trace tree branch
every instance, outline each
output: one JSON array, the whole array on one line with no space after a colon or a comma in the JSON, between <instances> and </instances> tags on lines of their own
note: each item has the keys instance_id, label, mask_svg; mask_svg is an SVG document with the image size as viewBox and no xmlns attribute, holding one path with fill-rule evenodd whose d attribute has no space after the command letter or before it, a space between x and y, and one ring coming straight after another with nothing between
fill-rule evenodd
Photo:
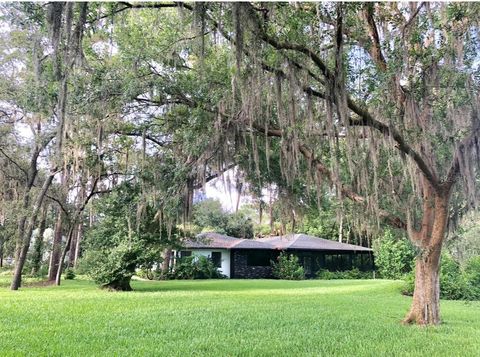
<instances>
[{"instance_id":1,"label":"tree branch","mask_svg":"<svg viewBox=\"0 0 480 357\"><path fill-rule=\"evenodd\" d=\"M339 189L343 196L348 198L354 202L361 204L366 204L366 199L340 182L335 182L334 177L329 169L314 155L312 150L303 144L299 144L298 149L317 171L331 183L336 185ZM407 225L400 217L394 216L383 210L379 210L379 216L384 219L387 223L396 228L406 230ZM254 123L253 126L255 130L262 134L274 137L281 137L283 132L279 129L273 129L269 128L266 132L264 127Z\"/></svg>"},{"instance_id":2,"label":"tree branch","mask_svg":"<svg viewBox=\"0 0 480 357\"><path fill-rule=\"evenodd\" d=\"M2 153L7 159L9 161L15 166L24 174L27 179L28 177L28 175L27 170L26 170L23 168L14 160L0 147L0 153Z\"/></svg>"},{"instance_id":3,"label":"tree branch","mask_svg":"<svg viewBox=\"0 0 480 357\"><path fill-rule=\"evenodd\" d=\"M128 131L123 131L119 129L118 129L114 131L115 134L128 136L137 137L146 137L144 138L152 142L161 147L162 147L169 143L160 141L153 137L147 134L144 135L142 132Z\"/></svg>"},{"instance_id":4,"label":"tree branch","mask_svg":"<svg viewBox=\"0 0 480 357\"><path fill-rule=\"evenodd\" d=\"M368 3L362 12L364 17L366 21L368 33L371 41L371 47L369 51L374 61L381 70L384 71L387 69L386 61L381 49L380 39L377 27L374 18L374 3Z\"/></svg>"}]
</instances>

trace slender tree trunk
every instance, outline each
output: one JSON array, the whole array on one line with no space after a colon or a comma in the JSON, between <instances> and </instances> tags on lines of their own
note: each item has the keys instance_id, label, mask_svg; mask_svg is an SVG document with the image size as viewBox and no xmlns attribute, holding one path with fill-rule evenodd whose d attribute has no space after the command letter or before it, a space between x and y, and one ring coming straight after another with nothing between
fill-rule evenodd
<instances>
[{"instance_id":1,"label":"slender tree trunk","mask_svg":"<svg viewBox=\"0 0 480 357\"><path fill-rule=\"evenodd\" d=\"M42 258L43 240L46 227L46 216L47 208L45 205L42 210L40 224L39 222L38 234L33 247L32 262L32 269L31 274L33 275L37 274L40 269Z\"/></svg>"},{"instance_id":2,"label":"slender tree trunk","mask_svg":"<svg viewBox=\"0 0 480 357\"><path fill-rule=\"evenodd\" d=\"M59 208L58 212L57 219L55 227L53 243L52 244L52 248L49 265L48 280L50 281L54 281L56 277L58 269L60 259L62 242L63 232L63 214Z\"/></svg>"},{"instance_id":3,"label":"slender tree trunk","mask_svg":"<svg viewBox=\"0 0 480 357\"><path fill-rule=\"evenodd\" d=\"M73 268L74 266L74 262L76 254L76 249L77 245L76 243L78 235L78 225L75 225L75 227L73 230L72 238L70 243L69 250L68 265L66 265L70 268Z\"/></svg>"},{"instance_id":4,"label":"slender tree trunk","mask_svg":"<svg viewBox=\"0 0 480 357\"><path fill-rule=\"evenodd\" d=\"M74 262L74 267L77 267L78 262L80 255L80 246L83 236L83 223L79 223L77 232L77 236L75 249Z\"/></svg>"},{"instance_id":5,"label":"slender tree trunk","mask_svg":"<svg viewBox=\"0 0 480 357\"><path fill-rule=\"evenodd\" d=\"M341 244L343 241L343 214L340 214L339 230L338 233L338 240Z\"/></svg>"},{"instance_id":6,"label":"slender tree trunk","mask_svg":"<svg viewBox=\"0 0 480 357\"><path fill-rule=\"evenodd\" d=\"M270 234L273 234L274 232L274 225L273 208L273 202L272 191L270 187L269 192L269 206L270 224Z\"/></svg>"},{"instance_id":7,"label":"slender tree trunk","mask_svg":"<svg viewBox=\"0 0 480 357\"><path fill-rule=\"evenodd\" d=\"M0 235L0 268L4 267L3 266L3 262L4 248L4 239L3 235Z\"/></svg>"},{"instance_id":8,"label":"slender tree trunk","mask_svg":"<svg viewBox=\"0 0 480 357\"><path fill-rule=\"evenodd\" d=\"M66 255L70 248L72 244L72 238L74 233L74 229L75 225L73 224L72 224L68 231L66 244L61 253L56 274L54 278L55 282L56 285L59 286L61 282L61 275L63 271L63 264L65 260Z\"/></svg>"},{"instance_id":9,"label":"slender tree trunk","mask_svg":"<svg viewBox=\"0 0 480 357\"><path fill-rule=\"evenodd\" d=\"M235 211L236 213L238 212L241 199L243 185L244 184L240 182L237 187L237 198Z\"/></svg>"},{"instance_id":10,"label":"slender tree trunk","mask_svg":"<svg viewBox=\"0 0 480 357\"><path fill-rule=\"evenodd\" d=\"M18 259L15 263L14 275L12 281L11 290L17 290L21 285L21 281L23 268L25 263L27 254L30 246L31 237L40 208L42 204L47 191L51 184L55 175L55 172L51 172L44 182L41 192L38 195L34 206L30 216L28 224L22 237L22 243L20 253Z\"/></svg>"},{"instance_id":11,"label":"slender tree trunk","mask_svg":"<svg viewBox=\"0 0 480 357\"><path fill-rule=\"evenodd\" d=\"M422 229L418 232L411 234L414 243L421 248L421 252L416 260L415 281L415 286L411 308L404 320L405 323L415 323L421 325L436 325L440 323L440 308L439 304L440 292L439 272L442 244L445 236L448 213L449 194L435 193L433 199L427 191L424 207L424 216L422 222Z\"/></svg>"}]
</instances>

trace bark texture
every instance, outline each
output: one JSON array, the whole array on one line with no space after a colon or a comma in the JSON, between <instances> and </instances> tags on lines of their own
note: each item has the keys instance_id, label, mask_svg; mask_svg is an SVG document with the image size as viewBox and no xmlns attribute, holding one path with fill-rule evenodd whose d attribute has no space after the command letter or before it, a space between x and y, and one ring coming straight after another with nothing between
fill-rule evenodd
<instances>
[{"instance_id":1,"label":"bark texture","mask_svg":"<svg viewBox=\"0 0 480 357\"><path fill-rule=\"evenodd\" d=\"M412 303L410 310L404 320L404 323L415 323L421 325L437 325L441 322L440 317L440 288L439 273L442 244L445 236L448 217L449 192L436 192L430 187L426 187L424 191L424 200L422 226L419 231L412 231L410 234L413 243L420 247L421 253L416 257L415 278L415 285Z\"/></svg>"},{"instance_id":2,"label":"bark texture","mask_svg":"<svg viewBox=\"0 0 480 357\"><path fill-rule=\"evenodd\" d=\"M162 267L162 276L165 277L169 273L170 269L170 263L172 255L172 250L173 249L167 248L164 253Z\"/></svg>"}]
</instances>

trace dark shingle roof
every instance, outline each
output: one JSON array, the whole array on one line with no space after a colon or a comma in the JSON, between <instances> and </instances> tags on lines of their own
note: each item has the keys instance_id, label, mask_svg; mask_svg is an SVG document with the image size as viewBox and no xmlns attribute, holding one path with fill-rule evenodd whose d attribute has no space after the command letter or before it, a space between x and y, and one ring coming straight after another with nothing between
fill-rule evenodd
<instances>
[{"instance_id":1,"label":"dark shingle roof","mask_svg":"<svg viewBox=\"0 0 480 357\"><path fill-rule=\"evenodd\" d=\"M365 247L343 243L335 241L320 238L303 234L292 234L290 235L262 238L256 240L272 245L274 249L283 250L294 249L317 250L358 251L373 251L370 249Z\"/></svg>"},{"instance_id":2,"label":"dark shingle roof","mask_svg":"<svg viewBox=\"0 0 480 357\"><path fill-rule=\"evenodd\" d=\"M195 240L187 240L184 244L184 248L194 248L203 249L207 248L220 249L233 249L231 248L240 249L274 249L271 245L261 242L257 240L247 239L241 239L220 234L216 233L202 233L197 236Z\"/></svg>"},{"instance_id":3,"label":"dark shingle roof","mask_svg":"<svg viewBox=\"0 0 480 357\"><path fill-rule=\"evenodd\" d=\"M241 239L216 233L201 233L193 240L186 240L183 246L188 249L241 249L266 249L287 250L291 249L308 250L312 250L359 251L372 251L371 249L360 246L343 243L302 234L294 234L283 236L270 237L258 239Z\"/></svg>"}]
</instances>

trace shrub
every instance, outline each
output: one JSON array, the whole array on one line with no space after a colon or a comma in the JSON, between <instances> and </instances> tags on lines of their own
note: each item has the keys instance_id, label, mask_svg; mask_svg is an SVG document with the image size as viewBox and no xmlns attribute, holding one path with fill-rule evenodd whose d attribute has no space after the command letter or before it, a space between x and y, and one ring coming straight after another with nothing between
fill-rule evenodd
<instances>
[{"instance_id":1,"label":"shrub","mask_svg":"<svg viewBox=\"0 0 480 357\"><path fill-rule=\"evenodd\" d=\"M65 270L64 277L64 278L68 280L72 280L75 279L76 275L73 269L72 268L68 268Z\"/></svg>"},{"instance_id":2,"label":"shrub","mask_svg":"<svg viewBox=\"0 0 480 357\"><path fill-rule=\"evenodd\" d=\"M162 275L162 271L161 271L157 269L141 268L136 270L135 275L143 279L154 280L161 280L163 276Z\"/></svg>"},{"instance_id":3,"label":"shrub","mask_svg":"<svg viewBox=\"0 0 480 357\"><path fill-rule=\"evenodd\" d=\"M88 275L93 278L95 282L103 287L119 290L131 290L130 283L131 278L134 274L138 263L138 258L141 254L140 247L133 247L123 243L104 252L97 250L87 251L81 262L88 267Z\"/></svg>"},{"instance_id":4,"label":"shrub","mask_svg":"<svg viewBox=\"0 0 480 357\"><path fill-rule=\"evenodd\" d=\"M340 279L372 279L373 277L372 272L362 272L357 268L353 268L355 269L344 271L339 271L333 272L323 269L318 271L316 275L317 279L327 280Z\"/></svg>"},{"instance_id":5,"label":"shrub","mask_svg":"<svg viewBox=\"0 0 480 357\"><path fill-rule=\"evenodd\" d=\"M480 270L476 270L480 267L480 258L477 262L474 258L469 266L468 263L464 271L462 270L460 265L448 254L443 254L441 259L440 274L440 296L442 299L453 300L475 300L480 299L480 292L475 286L475 279L480 277ZM410 272L405 279L405 284L402 293L406 295L413 295L415 278L414 272Z\"/></svg>"},{"instance_id":6,"label":"shrub","mask_svg":"<svg viewBox=\"0 0 480 357\"><path fill-rule=\"evenodd\" d=\"M223 278L224 276L220 273L211 260L204 256L190 256L179 259L176 264L174 270L170 274L170 278L175 279L214 279Z\"/></svg>"},{"instance_id":7,"label":"shrub","mask_svg":"<svg viewBox=\"0 0 480 357\"><path fill-rule=\"evenodd\" d=\"M465 274L467 282L475 298L476 299L480 299L480 255L475 257L471 258L467 261L465 268Z\"/></svg>"},{"instance_id":8,"label":"shrub","mask_svg":"<svg viewBox=\"0 0 480 357\"><path fill-rule=\"evenodd\" d=\"M402 238L401 240L394 238L390 231L386 230L384 235L374 246L375 264L378 270L379 276L386 279L401 279L406 274L412 271L415 254L415 250L408 240Z\"/></svg>"},{"instance_id":9,"label":"shrub","mask_svg":"<svg viewBox=\"0 0 480 357\"><path fill-rule=\"evenodd\" d=\"M274 276L279 279L290 280L301 280L305 279L305 273L303 267L299 263L298 257L292 254L281 253L277 259L277 262L272 262L273 272Z\"/></svg>"}]
</instances>

